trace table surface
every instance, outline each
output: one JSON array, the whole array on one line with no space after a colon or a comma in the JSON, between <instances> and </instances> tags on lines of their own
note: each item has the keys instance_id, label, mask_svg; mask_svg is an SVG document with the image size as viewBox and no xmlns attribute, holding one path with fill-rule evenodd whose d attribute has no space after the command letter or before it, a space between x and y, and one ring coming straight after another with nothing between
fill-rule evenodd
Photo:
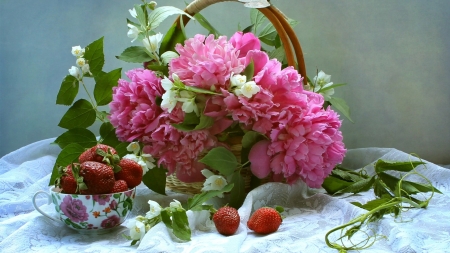
<instances>
[{"instance_id":1,"label":"table surface","mask_svg":"<svg viewBox=\"0 0 450 253\"><path fill-rule=\"evenodd\" d=\"M228 237L218 234L208 221L207 213L187 211L192 233L192 240L188 242L177 242L163 224L158 224L147 233L139 245L130 246L130 242L121 235L128 234L128 229L123 226L108 234L91 236L80 234L60 223L49 220L34 210L31 199L35 192L49 189L48 184L50 176L59 148L51 143L54 139L47 139L29 145L0 158L0 252L189 252L338 252L327 247L324 240L325 234L333 228L349 221L365 211L351 204L354 201L364 203L374 198L372 190L359 195L329 196L321 189L309 189L304 183L298 183L291 186L278 183L265 184L248 194L243 206L239 209L241 224L236 234ZM379 222L372 225L369 231L384 235L384 239L379 240L366 252L450 252L450 170L428 162L426 166L418 168L443 194L436 194L426 209L404 211L399 221L388 215ZM285 207L284 220L277 232L266 236L256 235L245 226L251 212L258 207L280 205ZM370 164L379 159L395 161L412 159L410 155L394 149L381 148L349 149L343 165L348 168L357 169L364 167L370 172ZM142 185L138 187L136 199L130 219L138 215L145 215L149 208L147 203L149 199L159 202L164 208L174 199L185 201L189 197L180 193L168 192L167 196L155 194ZM42 196L37 202L41 209L50 213L55 212L52 204L48 205L46 197ZM355 239L363 237L356 235Z\"/></svg>"}]
</instances>

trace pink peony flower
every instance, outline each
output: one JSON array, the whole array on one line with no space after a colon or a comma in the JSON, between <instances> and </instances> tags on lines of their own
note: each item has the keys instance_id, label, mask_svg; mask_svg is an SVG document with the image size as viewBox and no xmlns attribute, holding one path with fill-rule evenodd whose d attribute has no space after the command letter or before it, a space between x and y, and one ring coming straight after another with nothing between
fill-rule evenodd
<instances>
[{"instance_id":1,"label":"pink peony flower","mask_svg":"<svg viewBox=\"0 0 450 253\"><path fill-rule=\"evenodd\" d=\"M163 166L168 170L168 174L176 173L176 175L182 182L198 182L204 180L204 176L200 173L205 166L196 162L201 154L215 146L217 141L215 137L210 134L207 130L200 130L185 132L177 129L169 124L161 124L153 133L153 134L144 140L146 145L142 151L158 158L158 165Z\"/></svg>"},{"instance_id":2,"label":"pink peony flower","mask_svg":"<svg viewBox=\"0 0 450 253\"><path fill-rule=\"evenodd\" d=\"M111 114L109 118L111 123L116 129L116 134L120 141L131 141L138 140L143 136L154 130L158 125L158 116L162 113L162 109L156 104L156 98L161 97L164 91L161 86L160 79L151 70L135 69L126 73L131 82L121 79L118 81L118 86L113 88L113 99L110 105L110 112Z\"/></svg>"},{"instance_id":3,"label":"pink peony flower","mask_svg":"<svg viewBox=\"0 0 450 253\"><path fill-rule=\"evenodd\" d=\"M252 33L249 33L237 32L230 38L229 43L231 43L238 51L239 49L239 58L245 57L249 51L254 50L260 50L261 48L261 44L258 38Z\"/></svg>"},{"instance_id":4,"label":"pink peony flower","mask_svg":"<svg viewBox=\"0 0 450 253\"><path fill-rule=\"evenodd\" d=\"M244 59L239 59L238 51L228 42L226 37L222 36L215 40L213 35L206 37L203 35L198 34L191 38L185 41L185 45L178 44L175 49L179 53L179 57L172 60L169 64L169 75L176 73L185 85L200 87L205 89L218 91L221 87L227 89L229 85L228 81L230 77L231 73L241 73L244 69Z\"/></svg>"},{"instance_id":5,"label":"pink peony flower","mask_svg":"<svg viewBox=\"0 0 450 253\"><path fill-rule=\"evenodd\" d=\"M87 208L80 199L73 199L71 195L66 195L60 205L60 210L72 221L76 223L81 222L87 221L89 219L89 215L87 212Z\"/></svg>"}]
</instances>

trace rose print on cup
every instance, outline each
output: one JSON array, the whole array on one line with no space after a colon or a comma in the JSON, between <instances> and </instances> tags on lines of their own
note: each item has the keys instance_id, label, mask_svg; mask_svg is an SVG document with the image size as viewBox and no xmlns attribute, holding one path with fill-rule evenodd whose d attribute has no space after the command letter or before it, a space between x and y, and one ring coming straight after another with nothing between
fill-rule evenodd
<instances>
[{"instance_id":1,"label":"rose print on cup","mask_svg":"<svg viewBox=\"0 0 450 253\"><path fill-rule=\"evenodd\" d=\"M112 228L116 226L120 223L120 218L116 215L112 215L114 216L111 216L101 222L101 227L106 228Z\"/></svg>"},{"instance_id":2,"label":"rose print on cup","mask_svg":"<svg viewBox=\"0 0 450 253\"><path fill-rule=\"evenodd\" d=\"M84 206L82 201L78 199L73 199L71 195L66 195L63 199L63 201L60 206L61 211L63 212L65 216L66 216L74 222L80 222L87 221L89 217L88 212L87 214L86 206Z\"/></svg>"},{"instance_id":3,"label":"rose print on cup","mask_svg":"<svg viewBox=\"0 0 450 253\"><path fill-rule=\"evenodd\" d=\"M103 205L107 204L110 200L111 195L105 194L101 195L93 195L93 197L94 201L98 203L99 205Z\"/></svg>"}]
</instances>

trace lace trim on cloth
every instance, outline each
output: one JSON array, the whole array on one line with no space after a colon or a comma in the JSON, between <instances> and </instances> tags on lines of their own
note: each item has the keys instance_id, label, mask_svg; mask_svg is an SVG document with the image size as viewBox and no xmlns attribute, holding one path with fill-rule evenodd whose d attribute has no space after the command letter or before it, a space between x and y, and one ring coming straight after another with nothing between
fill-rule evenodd
<instances>
[{"instance_id":1,"label":"lace trim on cloth","mask_svg":"<svg viewBox=\"0 0 450 253\"><path fill-rule=\"evenodd\" d=\"M324 239L326 232L365 212L365 211L349 203L355 201L364 203L374 198L372 190L358 195L329 196L321 189L309 189L303 182L291 186L278 183L265 184L249 193L243 205L239 210L242 222L235 236L224 237L216 232L207 212L187 212L192 232L192 240L188 242L177 242L162 223L155 226L147 233L139 245L133 246L121 234L128 234L128 229L122 226L112 233L96 236L79 234L62 224L47 219L34 210L31 199L36 191L49 189L48 182L57 155L60 150L56 145L51 144L54 139L47 139L29 145L0 158L0 252L166 252L321 252L337 252L326 246ZM376 233L385 235L386 239L378 240L367 252L450 252L450 170L428 162L426 168L418 168L443 194L435 194L427 209L403 211L401 222L388 215L371 227ZM264 236L257 235L247 229L246 223L252 211L261 206L280 205L286 207L285 219L277 232ZM351 149L347 154L343 166L347 168L358 169L365 167L369 174L374 169L367 165L379 159L395 161L408 161L412 158L407 154L394 149L378 148ZM131 216L145 215L149 208L147 202L150 198L164 206L168 206L173 199L186 201L188 196L170 192L166 196L155 194L142 185L138 187L136 200ZM48 205L46 197L42 196L37 202L41 209L49 213L55 212L52 204Z\"/></svg>"}]
</instances>

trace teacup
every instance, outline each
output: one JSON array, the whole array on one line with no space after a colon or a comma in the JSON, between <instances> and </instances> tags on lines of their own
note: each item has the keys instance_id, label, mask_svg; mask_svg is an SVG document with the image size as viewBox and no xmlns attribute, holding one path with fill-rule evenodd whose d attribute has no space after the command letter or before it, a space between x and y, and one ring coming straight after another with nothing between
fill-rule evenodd
<instances>
[{"instance_id":1,"label":"teacup","mask_svg":"<svg viewBox=\"0 0 450 253\"><path fill-rule=\"evenodd\" d=\"M61 221L69 227L83 234L101 234L109 232L123 223L132 209L135 196L135 188L129 190L124 192L106 194L94 195L68 194L61 193L59 188L52 188L49 193L45 191L39 191L34 194L32 201L36 210L49 219L56 221ZM46 213L39 208L36 203L36 197L41 194L48 195L48 203L54 203L57 214L57 218Z\"/></svg>"}]
</instances>

